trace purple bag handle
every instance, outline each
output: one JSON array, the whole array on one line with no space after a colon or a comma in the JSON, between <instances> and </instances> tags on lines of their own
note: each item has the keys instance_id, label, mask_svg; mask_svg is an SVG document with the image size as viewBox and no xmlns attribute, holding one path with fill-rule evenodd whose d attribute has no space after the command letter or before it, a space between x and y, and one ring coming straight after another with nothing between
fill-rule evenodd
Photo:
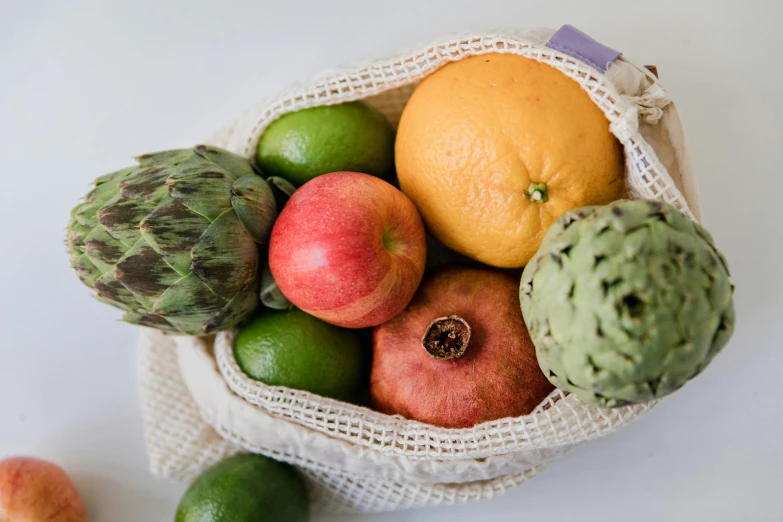
<instances>
[{"instance_id":1,"label":"purple bag handle","mask_svg":"<svg viewBox=\"0 0 783 522\"><path fill-rule=\"evenodd\" d=\"M566 24L553 34L546 44L547 47L561 52L579 60L595 68L604 73L612 62L618 58L622 53L612 49L598 42L574 27L570 25Z\"/></svg>"}]
</instances>

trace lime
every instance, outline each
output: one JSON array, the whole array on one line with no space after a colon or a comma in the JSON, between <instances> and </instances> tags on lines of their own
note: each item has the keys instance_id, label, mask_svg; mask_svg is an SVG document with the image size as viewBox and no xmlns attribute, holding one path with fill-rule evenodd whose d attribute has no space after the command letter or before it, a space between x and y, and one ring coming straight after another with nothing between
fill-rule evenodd
<instances>
[{"instance_id":1,"label":"lime","mask_svg":"<svg viewBox=\"0 0 783 522\"><path fill-rule=\"evenodd\" d=\"M292 522L306 522L309 517L309 506L304 484L291 466L260 455L250 454L240 454L226 459L207 469L189 488L181 500L176 513L175 522L254 522L260 520Z\"/></svg>"},{"instance_id":2,"label":"lime","mask_svg":"<svg viewBox=\"0 0 783 522\"><path fill-rule=\"evenodd\" d=\"M267 310L252 320L238 332L234 345L234 355L242 371L253 379L269 384L305 390L324 396L349 401L356 400L362 380L362 356L359 341L353 332L324 322L296 308L281 311Z\"/></svg>"},{"instance_id":3,"label":"lime","mask_svg":"<svg viewBox=\"0 0 783 522\"><path fill-rule=\"evenodd\" d=\"M273 122L262 135L257 146L257 161L265 175L281 177L297 185L301 185L319 175L340 171L355 171L382 177L390 176L394 167L394 132L392 126L379 111L363 102L356 101L335 105L310 108L286 114Z\"/></svg>"}]
</instances>

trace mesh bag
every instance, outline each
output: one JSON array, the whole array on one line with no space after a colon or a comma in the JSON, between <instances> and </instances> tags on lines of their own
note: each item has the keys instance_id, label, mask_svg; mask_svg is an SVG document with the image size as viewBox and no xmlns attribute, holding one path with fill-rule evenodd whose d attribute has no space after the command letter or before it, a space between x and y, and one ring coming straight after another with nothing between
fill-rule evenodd
<instances>
[{"instance_id":1,"label":"mesh bag","mask_svg":"<svg viewBox=\"0 0 783 522\"><path fill-rule=\"evenodd\" d=\"M258 452L298 466L308 484L315 507L335 512L376 512L492 498L526 481L574 446L616 430L647 412L655 402L606 410L588 406L573 396L556 390L528 416L496 420L465 429L442 429L297 390L265 385L247 378L238 367L231 350L232 332L212 338L168 337L154 330L143 330L140 341L140 381L145 428L151 469L156 476L187 481L218 460L240 451ZM535 29L461 35L400 53L396 56L330 71L305 84L295 86L250 111L207 141L251 159L258 139L268 124L285 113L309 107L362 99L380 109L395 126L405 104L418 82L441 66L468 56L496 52L517 54L549 64L579 83L606 115L612 131L624 146L629 197L669 201L693 219L700 219L694 177L678 114L669 96L652 73L619 57L602 72L570 54L567 49L555 50L545 45L554 31Z\"/></svg>"}]
</instances>

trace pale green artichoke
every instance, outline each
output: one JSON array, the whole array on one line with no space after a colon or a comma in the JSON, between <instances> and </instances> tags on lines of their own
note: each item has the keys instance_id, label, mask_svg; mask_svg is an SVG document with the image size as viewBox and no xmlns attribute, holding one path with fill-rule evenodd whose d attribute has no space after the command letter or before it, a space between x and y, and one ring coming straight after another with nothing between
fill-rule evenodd
<instances>
[{"instance_id":1,"label":"pale green artichoke","mask_svg":"<svg viewBox=\"0 0 783 522\"><path fill-rule=\"evenodd\" d=\"M123 319L128 322L188 335L202 335L230 328L251 314L259 301L259 246L267 241L277 211L273 191L247 160L222 149L201 145L191 149L174 150L144 155L137 158L138 165L97 179L94 188L71 213L67 241L72 265L83 282L97 292L99 299L125 311Z\"/></svg>"},{"instance_id":2,"label":"pale green artichoke","mask_svg":"<svg viewBox=\"0 0 783 522\"><path fill-rule=\"evenodd\" d=\"M592 405L611 407L648 401L673 392L699 373L728 342L734 328L733 288L726 263L707 231L669 204L649 201L621 201L605 206L580 208L565 214L550 228L538 252L524 270L521 283L520 296L523 315L535 345L540 368L553 384Z\"/></svg>"}]
</instances>

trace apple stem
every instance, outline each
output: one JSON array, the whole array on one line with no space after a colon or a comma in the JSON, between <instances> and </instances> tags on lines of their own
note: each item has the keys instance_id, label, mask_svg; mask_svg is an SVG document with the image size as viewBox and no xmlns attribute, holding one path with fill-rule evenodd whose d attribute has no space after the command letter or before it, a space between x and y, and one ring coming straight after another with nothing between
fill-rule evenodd
<instances>
[{"instance_id":1,"label":"apple stem","mask_svg":"<svg viewBox=\"0 0 783 522\"><path fill-rule=\"evenodd\" d=\"M442 360L455 359L461 357L465 354L471 338L471 327L463 318L457 315L451 315L449 316L436 319L430 323L422 339L422 346L433 359L438 360Z\"/></svg>"}]
</instances>

